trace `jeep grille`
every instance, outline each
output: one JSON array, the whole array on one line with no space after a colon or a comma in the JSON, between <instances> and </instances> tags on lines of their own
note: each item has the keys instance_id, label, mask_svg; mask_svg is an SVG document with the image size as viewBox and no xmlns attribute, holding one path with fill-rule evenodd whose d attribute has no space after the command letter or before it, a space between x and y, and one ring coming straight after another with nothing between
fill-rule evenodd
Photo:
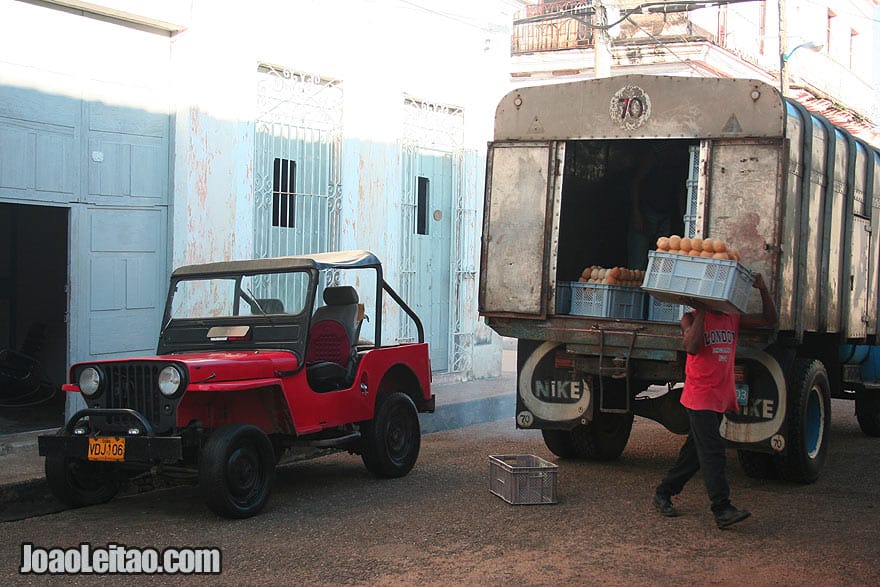
<instances>
[{"instance_id":1,"label":"jeep grille","mask_svg":"<svg viewBox=\"0 0 880 587\"><path fill-rule=\"evenodd\" d=\"M158 373L166 364L154 362L109 363L103 367L107 379L103 398L105 408L128 408L141 412L154 427L160 426L162 397L158 389ZM108 428L127 428L135 423L132 419L124 416L110 416L105 419Z\"/></svg>"}]
</instances>

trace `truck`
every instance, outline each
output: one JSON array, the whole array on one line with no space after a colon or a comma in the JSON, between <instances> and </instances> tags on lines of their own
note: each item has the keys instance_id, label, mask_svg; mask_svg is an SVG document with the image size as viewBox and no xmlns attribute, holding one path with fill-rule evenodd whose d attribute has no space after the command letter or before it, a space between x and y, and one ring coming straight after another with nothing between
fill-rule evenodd
<instances>
[{"instance_id":1,"label":"truck","mask_svg":"<svg viewBox=\"0 0 880 587\"><path fill-rule=\"evenodd\" d=\"M496 109L494 139L488 144L478 307L487 324L500 335L517 339L516 425L524 429L540 429L547 448L560 458L618 459L628 442L635 414L656 421L675 433L687 433L687 417L679 402L685 362L680 319L687 307L664 302L632 286L626 312L609 302L600 308L575 306L572 292L583 288L582 276L597 267L625 267L641 276L654 243L637 230L664 202L669 216L654 223L665 236L718 239L737 249L741 266L762 274L778 309L778 322L771 328L741 331L735 365L739 410L725 414L720 431L748 476L811 483L818 478L828 455L832 398L854 401L857 420L865 435L880 437L880 343L877 320L880 266L880 154L875 147L756 80L635 75L518 88L504 96ZM760 296L751 295L744 311L760 313Z\"/></svg>"},{"instance_id":2,"label":"truck","mask_svg":"<svg viewBox=\"0 0 880 587\"><path fill-rule=\"evenodd\" d=\"M354 250L185 265L172 271L156 355L89 361L72 365L64 391L81 397L86 407L77 411L57 433L38 437L39 454L44 456L48 487L61 502L76 507L106 502L135 477L154 474L197 483L207 507L224 518L244 518L259 514L269 498L277 464L289 456L316 454L325 450L344 450L360 456L367 470L380 479L407 476L419 457L421 433L419 413L434 412L429 353L420 318L384 279L381 261L370 251ZM418 335L415 342L383 343L383 317L390 316L413 322Z\"/></svg>"}]
</instances>

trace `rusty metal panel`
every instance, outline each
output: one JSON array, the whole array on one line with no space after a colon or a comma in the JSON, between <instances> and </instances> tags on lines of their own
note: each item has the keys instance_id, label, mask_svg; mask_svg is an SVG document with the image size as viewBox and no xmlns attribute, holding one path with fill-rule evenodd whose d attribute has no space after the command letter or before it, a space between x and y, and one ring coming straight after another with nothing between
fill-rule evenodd
<instances>
[{"instance_id":1,"label":"rusty metal panel","mask_svg":"<svg viewBox=\"0 0 880 587\"><path fill-rule=\"evenodd\" d=\"M799 272L797 260L800 237L800 221L802 210L800 197L804 175L801 149L804 131L803 121L795 110L787 119L786 128L787 139L785 143L783 166L784 181L782 199L784 203L782 211L782 223L780 243L779 286L781 291L787 291L789 295L780 295L777 299L780 330L795 330L796 320L797 298L795 288L796 276Z\"/></svg>"},{"instance_id":2,"label":"rusty metal panel","mask_svg":"<svg viewBox=\"0 0 880 587\"><path fill-rule=\"evenodd\" d=\"M773 292L779 287L777 272L781 217L781 141L775 140L759 141L747 140L732 142L717 142L712 145L706 230L705 237L721 238L740 251L743 264L753 271L761 272ZM761 309L759 296L751 296L748 311L758 313ZM783 284L782 297L790 295L790 284Z\"/></svg>"},{"instance_id":3,"label":"rusty metal panel","mask_svg":"<svg viewBox=\"0 0 880 587\"><path fill-rule=\"evenodd\" d=\"M867 324L869 319L867 314L868 302L869 247L871 238L870 231L870 220L856 215L853 219L850 260L850 276L847 284L849 288L849 309L846 330L846 338L861 338L867 335Z\"/></svg>"},{"instance_id":4,"label":"rusty metal panel","mask_svg":"<svg viewBox=\"0 0 880 587\"><path fill-rule=\"evenodd\" d=\"M835 131L833 138L835 142L834 151L833 170L829 174L831 183L831 198L825 200L826 243L821 250L828 260L822 259L822 273L827 273L820 285L820 322L818 332L844 332L843 300L849 291L848 277L844 275L845 269L849 266L848 259L844 259L845 252L846 226L850 221L846 214L848 151L845 139L839 131Z\"/></svg>"},{"instance_id":5,"label":"rusty metal panel","mask_svg":"<svg viewBox=\"0 0 880 587\"><path fill-rule=\"evenodd\" d=\"M825 129L818 125L811 119L806 123L813 125L813 134L810 169L806 170L804 181L808 182L808 199L806 203L807 209L801 212L807 216L807 222L799 227L801 233L799 238L806 242L802 249L803 257L798 260L803 272L802 281L804 289L802 303L795 309L801 313L804 332L816 332L819 328L819 288L822 287L823 280L819 267L822 251L823 236L826 224L825 207L825 194L828 175L825 157L827 138Z\"/></svg>"},{"instance_id":6,"label":"rusty metal panel","mask_svg":"<svg viewBox=\"0 0 880 587\"><path fill-rule=\"evenodd\" d=\"M517 143L513 144L496 144L490 149L489 158L480 295L480 311L486 313L514 313L538 315L542 313L544 262L548 201L551 179L551 145L547 143Z\"/></svg>"},{"instance_id":7,"label":"rusty metal panel","mask_svg":"<svg viewBox=\"0 0 880 587\"><path fill-rule=\"evenodd\" d=\"M784 112L778 91L766 84L752 80L639 75L630 75L518 89L505 96L496 110L495 139L542 140L624 138L690 138L783 137Z\"/></svg>"},{"instance_id":8,"label":"rusty metal panel","mask_svg":"<svg viewBox=\"0 0 880 587\"><path fill-rule=\"evenodd\" d=\"M869 190L866 194L866 204L871 220L871 234L870 255L871 260L869 284L868 318L869 316L868 334L876 334L878 330L878 306L880 302L878 277L880 277L880 163L876 153L869 153L868 170L870 181L865 180Z\"/></svg>"}]
</instances>

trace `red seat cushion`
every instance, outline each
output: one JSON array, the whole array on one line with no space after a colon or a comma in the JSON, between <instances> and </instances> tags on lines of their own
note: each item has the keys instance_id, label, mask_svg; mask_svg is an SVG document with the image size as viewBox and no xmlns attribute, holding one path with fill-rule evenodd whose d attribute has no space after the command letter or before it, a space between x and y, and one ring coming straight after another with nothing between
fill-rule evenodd
<instances>
[{"instance_id":1,"label":"red seat cushion","mask_svg":"<svg viewBox=\"0 0 880 587\"><path fill-rule=\"evenodd\" d=\"M341 323L333 320L325 320L314 323L311 328L306 359L307 364L323 361L328 361L347 367L351 357L351 346L345 329Z\"/></svg>"}]
</instances>

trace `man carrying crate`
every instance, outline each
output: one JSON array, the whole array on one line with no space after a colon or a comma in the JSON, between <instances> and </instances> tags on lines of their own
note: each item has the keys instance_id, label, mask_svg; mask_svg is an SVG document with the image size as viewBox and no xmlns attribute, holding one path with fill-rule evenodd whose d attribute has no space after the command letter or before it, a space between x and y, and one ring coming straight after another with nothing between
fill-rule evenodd
<instances>
[{"instance_id":1,"label":"man carrying crate","mask_svg":"<svg viewBox=\"0 0 880 587\"><path fill-rule=\"evenodd\" d=\"M687 352L684 387L680 401L688 413L690 430L676 462L656 488L653 505L663 516L674 517L680 514L671 503L671 497L680 493L686 483L698 470L702 470L717 528L725 528L744 520L750 516L750 511L732 506L729 498L730 490L725 474L725 444L719 430L724 412L737 410L734 374L735 353L739 327L753 328L773 325L777 319L776 308L761 274L757 274L753 286L759 290L762 302L762 313L745 315L709 310L697 300L691 300L689 305L696 309L685 314L681 320L684 347Z\"/></svg>"}]
</instances>

